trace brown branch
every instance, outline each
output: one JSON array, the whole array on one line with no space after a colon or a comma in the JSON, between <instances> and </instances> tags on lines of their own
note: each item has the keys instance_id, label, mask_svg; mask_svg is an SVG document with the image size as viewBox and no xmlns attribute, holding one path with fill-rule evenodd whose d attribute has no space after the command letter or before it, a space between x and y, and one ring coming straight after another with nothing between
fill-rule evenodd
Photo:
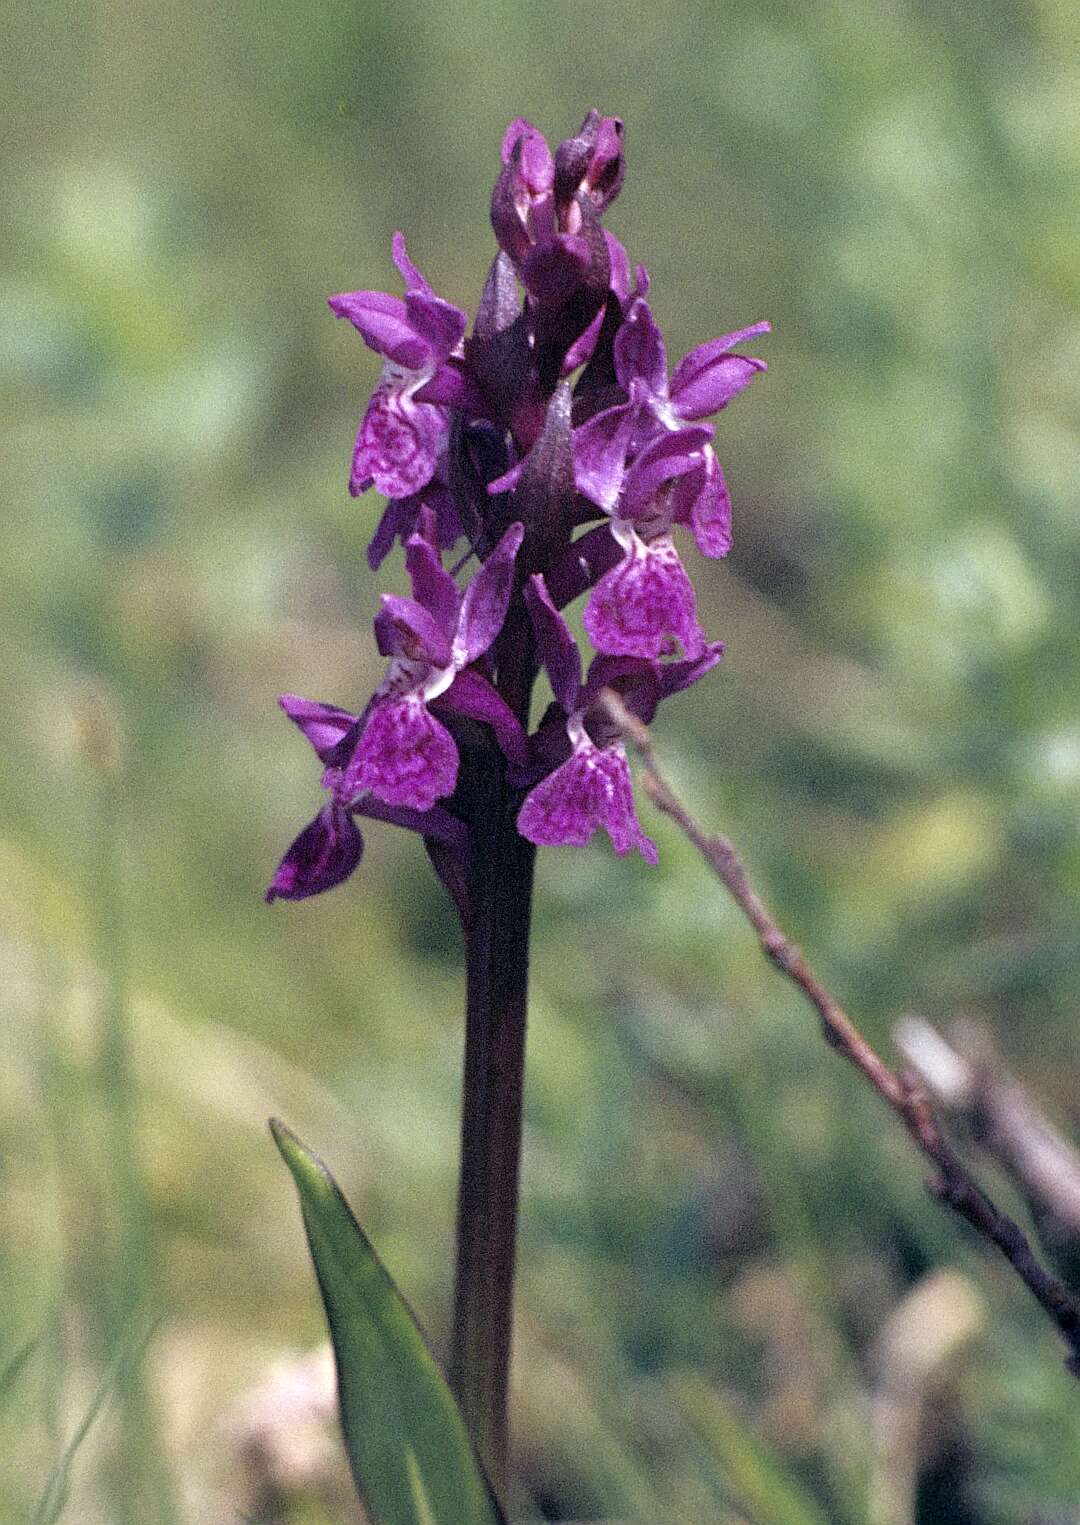
<instances>
[{"instance_id":1,"label":"brown branch","mask_svg":"<svg viewBox=\"0 0 1080 1525\"><path fill-rule=\"evenodd\" d=\"M754 928L764 955L801 990L819 1015L825 1040L855 1066L890 1106L936 1171L928 1189L997 1248L1056 1326L1071 1351L1066 1364L1072 1374L1080 1378L1080 1305L1063 1285L1041 1266L1020 1226L998 1208L977 1183L944 1136L925 1095L913 1077L893 1070L880 1058L801 953L778 926L750 882L741 859L728 838L707 835L686 810L659 770L649 731L610 689L603 694L609 715L638 754L644 768L646 792L657 808L672 818L710 866Z\"/></svg>"}]
</instances>

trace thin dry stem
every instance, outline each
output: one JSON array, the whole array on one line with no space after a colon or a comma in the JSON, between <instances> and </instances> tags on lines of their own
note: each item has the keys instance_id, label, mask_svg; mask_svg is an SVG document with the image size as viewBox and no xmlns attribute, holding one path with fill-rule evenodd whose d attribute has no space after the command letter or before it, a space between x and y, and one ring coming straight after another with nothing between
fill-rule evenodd
<instances>
[{"instance_id":1,"label":"thin dry stem","mask_svg":"<svg viewBox=\"0 0 1080 1525\"><path fill-rule=\"evenodd\" d=\"M1007 1072L986 1030L969 1020L953 1024L949 1042L921 1017L912 1015L901 1020L894 1030L894 1040L943 1112L960 1124L965 1135L1009 1177L1027 1202L1038 1237L1050 1257L1080 1267L1080 1154L1055 1128L1025 1088Z\"/></svg>"},{"instance_id":2,"label":"thin dry stem","mask_svg":"<svg viewBox=\"0 0 1080 1525\"><path fill-rule=\"evenodd\" d=\"M928 1189L999 1250L1056 1326L1071 1351L1066 1366L1080 1378L1080 1305L1063 1285L1040 1265L1022 1229L986 1195L944 1136L924 1092L912 1076L894 1071L881 1059L805 959L773 919L750 882L741 859L729 839L706 834L678 799L658 767L650 733L610 689L604 696L608 712L642 761L645 791L658 809L672 818L710 866L754 928L764 955L799 988L817 1012L825 1040L859 1070L901 1120L911 1137L936 1170Z\"/></svg>"}]
</instances>

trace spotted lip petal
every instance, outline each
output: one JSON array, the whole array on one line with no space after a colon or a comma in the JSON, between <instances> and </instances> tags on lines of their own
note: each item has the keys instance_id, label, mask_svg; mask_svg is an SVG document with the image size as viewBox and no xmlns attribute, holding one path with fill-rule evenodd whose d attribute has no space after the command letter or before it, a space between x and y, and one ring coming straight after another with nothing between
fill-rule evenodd
<instances>
[{"instance_id":1,"label":"spotted lip petal","mask_svg":"<svg viewBox=\"0 0 1080 1525\"><path fill-rule=\"evenodd\" d=\"M448 427L447 411L438 405L414 402L400 386L384 381L373 393L360 426L353 455L349 487L351 496L359 496L371 486L388 498L405 498L420 492L433 477L446 442Z\"/></svg>"},{"instance_id":2,"label":"spotted lip petal","mask_svg":"<svg viewBox=\"0 0 1080 1525\"><path fill-rule=\"evenodd\" d=\"M437 531L432 514L421 515L422 533L409 538L407 563L416 596L383 595L375 627L379 650L392 662L347 757L340 742L325 781L339 804L353 806L367 794L389 805L408 807L422 813L455 790L460 757L453 736L427 706L439 700L443 710L455 710L490 724L508 756L521 758L525 746L520 727L505 703L479 672L469 677L463 671L485 653L502 628L513 586L515 559L525 531L521 522L511 525L461 595L454 580L443 569L428 537Z\"/></svg>"},{"instance_id":3,"label":"spotted lip petal","mask_svg":"<svg viewBox=\"0 0 1080 1525\"><path fill-rule=\"evenodd\" d=\"M579 725L570 757L532 789L522 805L517 822L519 833L537 845L554 846L562 845L583 846L601 828L607 831L617 854L623 855L636 847L646 861L655 865L659 857L654 843L643 833L634 811L632 787L626 757L620 743L599 749Z\"/></svg>"},{"instance_id":4,"label":"spotted lip petal","mask_svg":"<svg viewBox=\"0 0 1080 1525\"><path fill-rule=\"evenodd\" d=\"M622 561L603 576L595 586L583 615L584 628L599 652L632 655L656 659L666 654L670 636L678 638L688 659L699 656L705 647L705 636L697 622L694 590L669 536L659 536L647 544L628 526L616 526L616 533L628 552Z\"/></svg>"},{"instance_id":5,"label":"spotted lip petal","mask_svg":"<svg viewBox=\"0 0 1080 1525\"><path fill-rule=\"evenodd\" d=\"M338 803L347 804L367 791L386 803L426 812L441 798L454 792L459 764L458 748L444 725L431 714L421 696L414 692L400 697L387 697L374 704L351 758L333 788Z\"/></svg>"}]
</instances>

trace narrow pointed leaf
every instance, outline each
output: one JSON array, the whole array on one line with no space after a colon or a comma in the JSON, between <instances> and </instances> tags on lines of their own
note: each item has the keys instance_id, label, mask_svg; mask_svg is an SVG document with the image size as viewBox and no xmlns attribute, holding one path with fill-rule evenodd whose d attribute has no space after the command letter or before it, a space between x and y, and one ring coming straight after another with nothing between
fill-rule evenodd
<instances>
[{"instance_id":1,"label":"narrow pointed leaf","mask_svg":"<svg viewBox=\"0 0 1080 1525\"><path fill-rule=\"evenodd\" d=\"M348 1457L363 1504L376 1525L505 1525L504 1517L484 1475L456 1403L412 1313L366 1237L326 1168L282 1123L271 1120L273 1138L292 1175L300 1197L303 1220L329 1324L337 1366L340 1409Z\"/></svg>"}]
</instances>

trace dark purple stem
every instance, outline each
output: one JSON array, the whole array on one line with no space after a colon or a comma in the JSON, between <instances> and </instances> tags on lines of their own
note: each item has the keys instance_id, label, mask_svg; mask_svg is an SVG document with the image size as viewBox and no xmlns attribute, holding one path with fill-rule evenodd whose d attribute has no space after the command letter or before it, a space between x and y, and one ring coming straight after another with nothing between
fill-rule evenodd
<instances>
[{"instance_id":1,"label":"dark purple stem","mask_svg":"<svg viewBox=\"0 0 1080 1525\"><path fill-rule=\"evenodd\" d=\"M507 1399L512 1337L512 1316L525 1051L530 914L535 848L517 833L500 754L487 754L477 768L476 784L484 790L484 806L474 825L469 924L466 934L467 1000L454 1328L449 1377L494 1487L501 1493L505 1482L508 1440Z\"/></svg>"},{"instance_id":2,"label":"dark purple stem","mask_svg":"<svg viewBox=\"0 0 1080 1525\"><path fill-rule=\"evenodd\" d=\"M449 1376L495 1491L504 1493L508 1452L508 1400L524 1078L530 923L535 847L516 831L517 797L507 784L505 759L495 746L485 746L465 751L459 796L472 826L466 918L466 1023L454 1323ZM535 669L531 629L523 619L510 622L499 644L500 688L521 719L526 718Z\"/></svg>"}]
</instances>

